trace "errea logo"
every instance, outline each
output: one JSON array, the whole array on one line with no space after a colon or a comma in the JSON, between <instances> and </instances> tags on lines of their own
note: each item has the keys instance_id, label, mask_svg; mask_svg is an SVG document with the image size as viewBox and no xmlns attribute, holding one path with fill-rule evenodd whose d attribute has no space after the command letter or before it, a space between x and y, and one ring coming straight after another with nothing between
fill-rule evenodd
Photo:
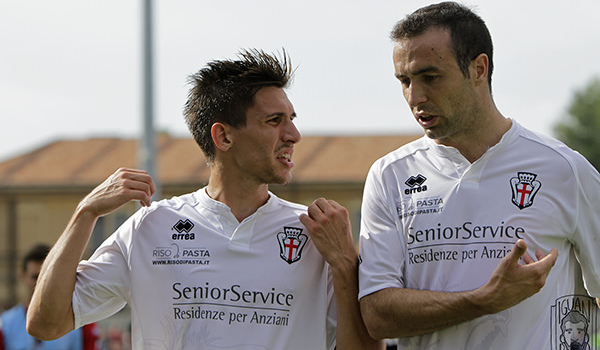
<instances>
[{"instance_id":1,"label":"errea logo","mask_svg":"<svg viewBox=\"0 0 600 350\"><path fill-rule=\"evenodd\" d=\"M412 176L405 181L405 184L411 188L405 189L404 193L407 195L427 191L427 186L423 185L427 179L426 177L420 174L416 175L418 176Z\"/></svg>"},{"instance_id":2,"label":"errea logo","mask_svg":"<svg viewBox=\"0 0 600 350\"><path fill-rule=\"evenodd\" d=\"M171 229L178 232L172 234L172 240L194 240L196 235L192 232L190 232L195 225L188 219L183 220L179 220Z\"/></svg>"}]
</instances>

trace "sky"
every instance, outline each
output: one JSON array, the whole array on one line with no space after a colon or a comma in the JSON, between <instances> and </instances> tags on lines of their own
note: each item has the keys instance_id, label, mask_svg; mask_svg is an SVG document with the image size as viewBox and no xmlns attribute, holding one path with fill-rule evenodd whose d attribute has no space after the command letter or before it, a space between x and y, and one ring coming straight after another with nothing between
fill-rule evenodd
<instances>
[{"instance_id":1,"label":"sky","mask_svg":"<svg viewBox=\"0 0 600 350\"><path fill-rule=\"evenodd\" d=\"M259 48L269 52L287 51L296 69L295 79L287 92L298 115L296 124L303 135L324 135L404 134L421 132L403 98L400 85L394 77L389 32L397 21L418 8L432 3L424 0L304 0L300 1L272 0L154 0L154 104L156 129L177 136L189 136L181 113L188 91L187 78L211 60L233 58L243 48ZM0 161L29 152L58 140L100 137L138 137L142 129L142 1L105 0L101 1L81 0L0 0ZM501 113L538 132L552 135L554 125L565 115L574 93L600 74L600 26L598 20L600 0L549 1L535 0L471 0L461 2L471 7L487 22L495 44L493 84L494 99Z\"/></svg>"}]
</instances>

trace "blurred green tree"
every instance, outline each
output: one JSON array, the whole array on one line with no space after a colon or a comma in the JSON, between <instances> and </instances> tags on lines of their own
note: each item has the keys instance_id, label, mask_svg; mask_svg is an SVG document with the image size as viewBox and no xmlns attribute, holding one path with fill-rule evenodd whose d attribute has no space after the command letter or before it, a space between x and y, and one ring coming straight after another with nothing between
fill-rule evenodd
<instances>
[{"instance_id":1,"label":"blurred green tree","mask_svg":"<svg viewBox=\"0 0 600 350\"><path fill-rule=\"evenodd\" d=\"M568 109L568 114L565 116L555 125L554 130L556 137L572 148L576 150L588 159L596 169L600 169L600 78L596 77L580 90L576 91Z\"/></svg>"}]
</instances>

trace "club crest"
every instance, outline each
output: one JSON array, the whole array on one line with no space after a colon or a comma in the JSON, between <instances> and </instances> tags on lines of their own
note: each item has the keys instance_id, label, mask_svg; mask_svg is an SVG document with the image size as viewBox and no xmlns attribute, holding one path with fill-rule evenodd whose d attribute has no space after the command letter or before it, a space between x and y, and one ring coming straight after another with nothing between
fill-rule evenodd
<instances>
[{"instance_id":1,"label":"club crest","mask_svg":"<svg viewBox=\"0 0 600 350\"><path fill-rule=\"evenodd\" d=\"M536 179L537 175L532 173L524 172L518 172L516 177L512 177L510 181L512 193L512 203L516 205L519 209L523 209L528 207L532 205L535 196L539 190L541 186L541 182Z\"/></svg>"},{"instance_id":2,"label":"club crest","mask_svg":"<svg viewBox=\"0 0 600 350\"><path fill-rule=\"evenodd\" d=\"M302 250L308 240L308 236L302 233L303 229L299 228L291 227L284 227L284 231L277 234L277 239L279 243L280 251L280 257L289 264L291 264L301 259Z\"/></svg>"}]
</instances>

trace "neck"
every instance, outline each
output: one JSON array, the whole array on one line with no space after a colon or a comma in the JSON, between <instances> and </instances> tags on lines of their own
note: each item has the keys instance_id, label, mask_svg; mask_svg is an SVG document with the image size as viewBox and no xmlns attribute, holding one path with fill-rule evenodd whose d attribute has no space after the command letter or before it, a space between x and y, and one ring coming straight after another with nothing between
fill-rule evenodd
<instances>
[{"instance_id":1,"label":"neck","mask_svg":"<svg viewBox=\"0 0 600 350\"><path fill-rule=\"evenodd\" d=\"M209 182L206 190L208 195L213 199L225 204L229 207L239 223L252 214L267 202L269 196L267 184L256 185L247 183L238 179L229 179L225 176L221 176L222 172L218 168L212 167Z\"/></svg>"},{"instance_id":2,"label":"neck","mask_svg":"<svg viewBox=\"0 0 600 350\"><path fill-rule=\"evenodd\" d=\"M468 161L472 163L482 157L490 148L499 143L503 136L512 126L512 121L504 117L493 105L482 112L476 123L472 124L468 129L463 131L460 135L443 140L435 140L440 144L456 148Z\"/></svg>"}]
</instances>

